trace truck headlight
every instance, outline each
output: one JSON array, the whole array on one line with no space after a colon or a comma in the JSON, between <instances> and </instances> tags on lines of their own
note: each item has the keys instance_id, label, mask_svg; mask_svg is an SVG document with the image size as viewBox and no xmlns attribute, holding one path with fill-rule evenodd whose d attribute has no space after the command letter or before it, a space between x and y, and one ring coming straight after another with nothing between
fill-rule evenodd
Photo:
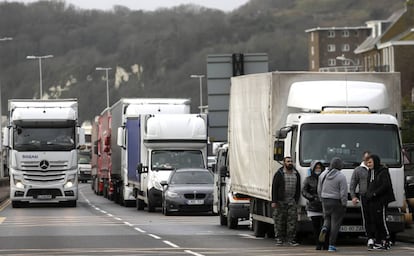
<instances>
[{"instance_id":1,"label":"truck headlight","mask_svg":"<svg viewBox=\"0 0 414 256\"><path fill-rule=\"evenodd\" d=\"M64 188L67 189L73 187L75 182L75 175L70 175L67 180L65 184L64 183Z\"/></svg>"},{"instance_id":2,"label":"truck headlight","mask_svg":"<svg viewBox=\"0 0 414 256\"><path fill-rule=\"evenodd\" d=\"M13 176L14 183L16 187L20 189L24 189L24 185L22 179L23 181L22 177L17 176Z\"/></svg>"}]
</instances>

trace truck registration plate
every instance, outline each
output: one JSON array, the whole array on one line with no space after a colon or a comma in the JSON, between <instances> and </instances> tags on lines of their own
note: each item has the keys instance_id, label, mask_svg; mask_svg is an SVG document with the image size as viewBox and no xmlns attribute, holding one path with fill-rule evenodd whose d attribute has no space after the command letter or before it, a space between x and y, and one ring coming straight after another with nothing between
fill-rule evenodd
<instances>
[{"instance_id":1,"label":"truck registration plate","mask_svg":"<svg viewBox=\"0 0 414 256\"><path fill-rule=\"evenodd\" d=\"M37 199L41 200L45 200L52 199L52 195L39 195L38 194Z\"/></svg>"},{"instance_id":2,"label":"truck registration plate","mask_svg":"<svg viewBox=\"0 0 414 256\"><path fill-rule=\"evenodd\" d=\"M355 225L353 226L341 226L340 228L340 232L365 232L365 228L363 226Z\"/></svg>"},{"instance_id":3,"label":"truck registration plate","mask_svg":"<svg viewBox=\"0 0 414 256\"><path fill-rule=\"evenodd\" d=\"M200 205L204 204L204 200L188 200L187 203L189 205Z\"/></svg>"}]
</instances>

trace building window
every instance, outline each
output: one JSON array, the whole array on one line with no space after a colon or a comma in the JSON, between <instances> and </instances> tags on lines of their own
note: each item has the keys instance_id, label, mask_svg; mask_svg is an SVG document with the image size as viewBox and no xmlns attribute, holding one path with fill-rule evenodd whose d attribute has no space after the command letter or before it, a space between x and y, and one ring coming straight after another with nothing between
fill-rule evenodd
<instances>
[{"instance_id":1,"label":"building window","mask_svg":"<svg viewBox=\"0 0 414 256\"><path fill-rule=\"evenodd\" d=\"M335 44L328 44L327 47L328 52L335 52L336 50Z\"/></svg>"},{"instance_id":2,"label":"building window","mask_svg":"<svg viewBox=\"0 0 414 256\"><path fill-rule=\"evenodd\" d=\"M342 61L342 65L345 66L349 66L350 64L350 60L346 59Z\"/></svg>"},{"instance_id":3,"label":"building window","mask_svg":"<svg viewBox=\"0 0 414 256\"><path fill-rule=\"evenodd\" d=\"M342 33L342 37L349 37L349 30L343 30Z\"/></svg>"},{"instance_id":4,"label":"building window","mask_svg":"<svg viewBox=\"0 0 414 256\"><path fill-rule=\"evenodd\" d=\"M311 69L314 70L315 68L315 62L313 59L311 62Z\"/></svg>"},{"instance_id":5,"label":"building window","mask_svg":"<svg viewBox=\"0 0 414 256\"><path fill-rule=\"evenodd\" d=\"M311 56L314 56L314 46L311 46Z\"/></svg>"},{"instance_id":6,"label":"building window","mask_svg":"<svg viewBox=\"0 0 414 256\"><path fill-rule=\"evenodd\" d=\"M359 31L358 30L354 30L354 36L357 37L359 36Z\"/></svg>"},{"instance_id":7,"label":"building window","mask_svg":"<svg viewBox=\"0 0 414 256\"><path fill-rule=\"evenodd\" d=\"M328 38L334 38L335 36L335 31L331 30L329 31L328 32Z\"/></svg>"},{"instance_id":8,"label":"building window","mask_svg":"<svg viewBox=\"0 0 414 256\"><path fill-rule=\"evenodd\" d=\"M328 66L336 66L336 59L328 59Z\"/></svg>"},{"instance_id":9,"label":"building window","mask_svg":"<svg viewBox=\"0 0 414 256\"><path fill-rule=\"evenodd\" d=\"M314 32L311 32L311 42L315 41L314 40Z\"/></svg>"},{"instance_id":10,"label":"building window","mask_svg":"<svg viewBox=\"0 0 414 256\"><path fill-rule=\"evenodd\" d=\"M350 51L350 48L349 44L343 44L342 46L342 50L341 48L342 52L346 52Z\"/></svg>"}]
</instances>

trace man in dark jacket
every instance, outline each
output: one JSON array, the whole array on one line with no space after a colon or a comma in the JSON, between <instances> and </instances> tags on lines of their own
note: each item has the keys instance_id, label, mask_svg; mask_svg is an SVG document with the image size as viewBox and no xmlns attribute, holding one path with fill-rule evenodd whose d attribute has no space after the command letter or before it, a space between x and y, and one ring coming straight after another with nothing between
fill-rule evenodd
<instances>
[{"instance_id":1,"label":"man in dark jacket","mask_svg":"<svg viewBox=\"0 0 414 256\"><path fill-rule=\"evenodd\" d=\"M272 186L272 202L274 225L277 245L281 245L285 242L292 246L296 246L299 244L295 241L297 221L297 205L300 195L300 176L296 169L294 168L291 157L285 157L283 161L283 165L274 175Z\"/></svg>"},{"instance_id":2,"label":"man in dark jacket","mask_svg":"<svg viewBox=\"0 0 414 256\"><path fill-rule=\"evenodd\" d=\"M393 191L391 179L388 168L380 163L380 158L376 155L372 155L368 160L373 162L373 169L370 169L368 180L368 186L366 194L368 212L367 223L370 227L369 229L373 234L367 234L371 237L375 237L375 245L371 249L386 250L390 249L389 240L390 234L385 221L386 217L386 210L389 203L395 201L395 197Z\"/></svg>"}]
</instances>

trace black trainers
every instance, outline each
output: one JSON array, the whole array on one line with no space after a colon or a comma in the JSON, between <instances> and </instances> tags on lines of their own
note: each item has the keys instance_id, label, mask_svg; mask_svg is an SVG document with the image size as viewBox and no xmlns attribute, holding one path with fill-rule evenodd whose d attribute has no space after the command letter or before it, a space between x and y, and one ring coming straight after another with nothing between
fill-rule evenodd
<instances>
[{"instance_id":1,"label":"black trainers","mask_svg":"<svg viewBox=\"0 0 414 256\"><path fill-rule=\"evenodd\" d=\"M385 251L383 250L388 250L387 246L384 244L374 244L373 249L376 250Z\"/></svg>"},{"instance_id":2,"label":"black trainers","mask_svg":"<svg viewBox=\"0 0 414 256\"><path fill-rule=\"evenodd\" d=\"M319 241L320 243L324 243L325 241L327 231L327 227L322 227L322 228L319 235Z\"/></svg>"},{"instance_id":3,"label":"black trainers","mask_svg":"<svg viewBox=\"0 0 414 256\"><path fill-rule=\"evenodd\" d=\"M288 245L293 246L297 246L300 244L295 241L296 240L292 240L288 242Z\"/></svg>"},{"instance_id":4,"label":"black trainers","mask_svg":"<svg viewBox=\"0 0 414 256\"><path fill-rule=\"evenodd\" d=\"M374 249L374 240L370 238L370 240L369 238L367 244L368 250L369 251L373 251Z\"/></svg>"},{"instance_id":5,"label":"black trainers","mask_svg":"<svg viewBox=\"0 0 414 256\"><path fill-rule=\"evenodd\" d=\"M276 241L276 245L280 246L283 245L283 240L279 238L276 238L275 241Z\"/></svg>"}]
</instances>

